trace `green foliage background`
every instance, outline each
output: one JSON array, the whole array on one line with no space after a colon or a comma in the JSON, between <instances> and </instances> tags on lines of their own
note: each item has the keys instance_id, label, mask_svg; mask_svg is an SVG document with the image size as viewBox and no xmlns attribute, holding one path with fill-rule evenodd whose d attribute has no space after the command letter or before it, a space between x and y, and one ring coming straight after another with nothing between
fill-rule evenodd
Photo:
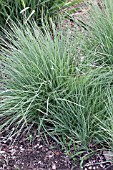
<instances>
[{"instance_id":1,"label":"green foliage background","mask_svg":"<svg viewBox=\"0 0 113 170\"><path fill-rule=\"evenodd\" d=\"M62 9L70 6L75 5L81 2L81 0L69 1L69 2L65 0L0 0L0 25L4 25L8 20L10 18L14 20L18 20L24 21L22 20L28 18L30 14L31 14L33 10L35 10L34 15L33 13L32 18L36 21L38 21L39 26L41 22L41 18L44 18L45 21L45 17L52 17L52 19L55 19L59 12L59 10L63 10ZM23 9L27 9L22 14L20 13ZM26 8L27 6L28 8L28 9Z\"/></svg>"}]
</instances>

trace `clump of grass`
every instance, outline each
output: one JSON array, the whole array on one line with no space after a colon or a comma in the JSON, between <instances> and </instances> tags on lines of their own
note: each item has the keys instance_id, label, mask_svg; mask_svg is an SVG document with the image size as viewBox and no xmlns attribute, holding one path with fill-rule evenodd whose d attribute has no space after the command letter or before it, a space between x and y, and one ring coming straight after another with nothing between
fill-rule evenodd
<instances>
[{"instance_id":1,"label":"clump of grass","mask_svg":"<svg viewBox=\"0 0 113 170\"><path fill-rule=\"evenodd\" d=\"M82 0L70 1L69 2L65 0L29 0L31 1L25 0L13 0L15 1L10 0L6 1L2 0L0 2L0 24L3 26L5 26L9 20L10 19L14 20L18 20L21 22L26 22L26 20L28 20L35 19L33 20L37 21L38 25L42 26L42 20L45 21L45 17L47 19L50 17L55 20L56 20L59 13L60 11L60 14L62 10L67 8L68 7L78 4L82 2Z\"/></svg>"},{"instance_id":2,"label":"clump of grass","mask_svg":"<svg viewBox=\"0 0 113 170\"><path fill-rule=\"evenodd\" d=\"M113 9L113 5L112 0L106 1L108 0L102 0L104 1L100 1L100 5L99 6L94 4L95 5L92 5L90 10L89 13L89 18L88 22L86 21L87 25L88 23L88 28L86 25L87 31L88 29L88 34L86 39L85 50L86 51L90 53L94 52L94 54L95 56L97 52L98 53L97 57L94 57L97 62L97 63L106 64L113 64L113 52L112 48L113 40L113 23L112 25L113 20L112 13ZM87 51L86 49L87 47Z\"/></svg>"},{"instance_id":3,"label":"clump of grass","mask_svg":"<svg viewBox=\"0 0 113 170\"><path fill-rule=\"evenodd\" d=\"M57 98L64 98L62 97L68 98L72 84L74 82L75 70L75 66L73 66L76 59L76 49L71 49L73 44L70 40L70 34L64 35L61 29L58 34L53 25L53 34L45 27L44 33L40 31L36 24L33 24L32 30L28 25L25 26L12 24L9 31L5 31L7 41L1 38L3 42L1 46L1 55L0 60L4 67L2 71L8 78L2 80L6 82L4 84L4 90L0 94L2 99L0 103L0 110L2 115L8 118L8 119L2 126L13 124L15 122L20 125L22 122L22 126L23 125L30 121L30 122L34 121L40 124L42 117L48 117L50 105L53 107L56 105Z\"/></svg>"},{"instance_id":4,"label":"clump of grass","mask_svg":"<svg viewBox=\"0 0 113 170\"><path fill-rule=\"evenodd\" d=\"M0 125L1 131L6 127L14 126L14 133L18 134L24 127L28 127L32 124L37 124L38 132L43 131L55 138L55 136L62 139L66 137L66 138L74 143L81 148L88 148L90 143L102 143L106 141L107 133L103 133L102 128L104 128L102 121L105 123L105 126L110 125L111 115L107 108L107 106L113 107L109 103L112 99L112 93L113 71L111 67L106 65L98 65L91 64L92 60L91 55L87 54L82 60L80 56L81 52L82 43L77 42L76 35L72 37L69 32L61 29L57 30L52 22L52 33L47 26L44 26L43 33L35 23L31 23L32 27L28 25L17 25L13 23L9 26L10 30L5 31L6 40L1 38L2 41L0 55L0 60L2 67L2 74L6 75L6 78L1 79L4 84L2 89L0 89L0 115L2 119L2 125ZM109 98L106 92L107 90L109 93Z\"/></svg>"},{"instance_id":5,"label":"clump of grass","mask_svg":"<svg viewBox=\"0 0 113 170\"><path fill-rule=\"evenodd\" d=\"M68 100L62 99L59 103L54 109L54 112L52 108L51 117L46 121L50 122L49 121L54 125L53 129L50 129L50 133L53 137L57 133L59 137L62 133L63 138L64 137L68 140L74 142L72 143L76 143L77 148L87 150L90 144L102 144L106 141L107 133L101 131L100 125L101 126L103 127L101 123L100 124L100 120L106 121L107 119L110 124L110 120L109 113L106 108L106 103L108 103L108 94L105 92L109 90L108 86L108 82L112 82L113 78L112 77L112 72L107 73L107 70L103 68L97 68L99 69L92 70L91 73L86 74L81 76L77 78L75 83L74 84L75 88L71 95L70 96L70 100ZM72 102L76 101L77 105ZM108 78L106 81L106 76L108 76ZM111 93L110 91L109 96Z\"/></svg>"},{"instance_id":6,"label":"clump of grass","mask_svg":"<svg viewBox=\"0 0 113 170\"><path fill-rule=\"evenodd\" d=\"M83 55L86 62L89 61L89 57L90 59L90 64L96 69L101 67L102 68L101 73L98 69L98 75L100 74L101 79L101 83L100 88L102 90L100 93L101 99L98 98L98 92L96 96L96 97L98 101L95 108L93 109L97 111L93 114L95 118L91 119L94 120L96 126L92 126L94 129L93 129L91 135L94 131L93 140L100 143L104 143L104 148L106 143L109 147L109 148L113 149L113 145L112 142L113 138L112 133L112 124L113 108L112 106L113 88L112 74L113 68L112 70L113 62L113 52L112 48L113 42L113 23L112 25L113 17L112 18L113 5L112 0L106 1L108 0L104 0L100 2L101 6L96 5L92 5L90 10L88 14L89 18L89 20L84 24L86 29L84 31L84 41L82 51L82 55ZM95 79L95 81L97 77L97 83L95 87L97 88L98 86L97 84L99 83L98 80L99 80L96 75ZM100 108L100 99L103 104ZM101 85L105 83L106 84L105 86ZM98 126L96 130L94 127ZM97 110L98 106L100 111ZM95 97L93 97L93 100L95 100ZM92 108L92 104L91 107L89 108ZM93 86L94 88L94 83ZM101 96L104 95L103 97ZM89 103L91 102L86 102Z\"/></svg>"}]
</instances>

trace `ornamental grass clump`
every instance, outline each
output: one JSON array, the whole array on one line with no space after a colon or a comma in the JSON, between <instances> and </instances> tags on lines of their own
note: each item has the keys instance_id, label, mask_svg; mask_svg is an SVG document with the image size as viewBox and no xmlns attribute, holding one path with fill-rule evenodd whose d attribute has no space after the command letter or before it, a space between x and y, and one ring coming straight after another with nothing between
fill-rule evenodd
<instances>
[{"instance_id":1,"label":"ornamental grass clump","mask_svg":"<svg viewBox=\"0 0 113 170\"><path fill-rule=\"evenodd\" d=\"M50 122L54 126L50 129L49 133L52 137L53 136L58 133L58 136L63 136L63 138L61 138L60 139L61 144L64 137L73 143L77 143L77 148L86 150L87 149L88 149L90 144L97 144L106 146L109 144L110 147L112 139L109 133L109 139L107 138L108 136L108 131L105 131L105 126L109 126L107 128L112 131L111 125L112 121L111 117L112 113L110 112L113 108L113 106L108 103L112 100L113 85L112 87L113 75L112 77L113 71L109 71L109 68L105 68L99 67L97 68L93 70L93 69L82 75L81 75L77 78L75 84L74 82L75 89L72 93L71 97L69 101L64 98L58 103L60 104L55 106L57 107L51 109L49 118L50 119L46 118L48 122ZM77 104L74 104L73 101L76 101ZM109 105L109 109L108 111L108 107ZM67 147L67 143L65 143L66 145ZM104 130L101 129L103 128Z\"/></svg>"},{"instance_id":2,"label":"ornamental grass clump","mask_svg":"<svg viewBox=\"0 0 113 170\"><path fill-rule=\"evenodd\" d=\"M33 20L37 21L38 25L42 26L42 20L45 21L45 17L48 20L50 16L53 20L56 20L60 12L60 15L64 9L65 10L70 7L74 6L82 2L83 0L70 1L62 0L26 0L7 0L0 0L0 25L5 26L6 26L10 19L11 19L15 21L19 20L19 21L23 23L29 20L35 19ZM78 9L76 8L73 9L75 10L70 10L70 12L74 12Z\"/></svg>"},{"instance_id":3,"label":"ornamental grass clump","mask_svg":"<svg viewBox=\"0 0 113 170\"><path fill-rule=\"evenodd\" d=\"M104 1L99 1L99 5L95 4L94 5L92 0L92 4L90 10L87 14L88 16L88 20L86 20L84 24L85 28L83 31L84 35L84 39L83 40L81 53L85 61L85 64L90 63L89 65L93 68L92 74L93 72L94 76L89 83L87 81L87 85L85 89L86 90L88 90L87 95L88 93L88 99L85 100L87 104L87 107L89 103L89 109L94 117L91 116L92 118L88 126L91 131L92 128L92 132L89 134L93 135L93 141L100 144L104 143L104 147L109 146L109 148L113 149L113 133L112 135L113 127L112 129L113 120L113 75L112 77L113 71L113 23L113 19L112 14L113 8L113 4L112 0L106 1L108 0L102 0ZM90 92L92 93L92 91L89 84L91 85L92 83L92 89L95 91L93 95L93 100L90 100L90 95L88 88L89 89L91 90ZM84 95L83 102L85 98L86 95ZM95 124L91 125L93 121L94 123ZM95 73L96 70L98 70L96 74ZM91 104L94 102L96 104ZM88 75L89 78L89 72L87 75ZM92 139L92 137L89 138Z\"/></svg>"},{"instance_id":4,"label":"ornamental grass clump","mask_svg":"<svg viewBox=\"0 0 113 170\"><path fill-rule=\"evenodd\" d=\"M3 118L8 120L1 125L1 129L5 126L9 126L14 123L14 122L20 126L20 124L23 126L30 122L37 122L39 125L41 121L42 123L42 118L48 116L50 111L50 106L54 108L57 102L58 98L62 99L63 98L68 99L71 91L73 88L73 83L75 78L76 68L75 69L76 61L76 50L73 46L73 42L70 41L70 33L64 34L62 30L56 31L55 29L55 25L53 25L53 30L52 34L46 26L42 32L34 22L32 29L30 25L22 26L21 24L17 25L13 23L14 24L9 25L9 30L5 31L4 37L5 35L6 40L1 38L2 44L1 42L0 59L1 65L3 66L2 71L2 75L6 75L5 79L4 76L1 81L3 82L3 87L0 91L0 99L1 97L0 106L0 113Z\"/></svg>"},{"instance_id":5,"label":"ornamental grass clump","mask_svg":"<svg viewBox=\"0 0 113 170\"><path fill-rule=\"evenodd\" d=\"M8 30L4 30L4 35L5 39L1 37L0 52L1 80L2 89L0 87L0 111L1 123L0 128L2 131L6 128L11 130L10 136L17 134L26 129L30 129L34 124L37 128L39 133L42 132L47 133L55 139L62 145L62 139L66 138L66 141L70 141L76 145L78 149L88 148L91 143L98 143L102 144L106 142L106 145L110 144L107 139L108 131L103 130L109 123L109 132L111 127L111 118L112 104L111 106L113 87L113 71L111 67L107 65L95 65L92 62L92 57L98 57L88 53L82 57L83 52L82 48L84 45L84 39L80 40L76 39L76 33L70 34L70 29L65 30L64 31L60 25L57 29L51 21L51 28L43 25L43 31L40 30L36 23L22 25L19 23L17 24L13 23L9 25ZM109 141L112 141L112 135L109 135Z\"/></svg>"},{"instance_id":6,"label":"ornamental grass clump","mask_svg":"<svg viewBox=\"0 0 113 170\"><path fill-rule=\"evenodd\" d=\"M85 51L86 53L90 52L98 53L97 57L93 57L95 58L95 62L97 61L98 64L113 64L113 17L112 13L113 9L113 1L111 0L104 0L99 2L99 5L94 4L94 1L89 12L89 14L87 14L89 17L88 21L85 22L89 25L85 27L88 29L87 35L85 47ZM87 51L86 49L87 47Z\"/></svg>"}]
</instances>

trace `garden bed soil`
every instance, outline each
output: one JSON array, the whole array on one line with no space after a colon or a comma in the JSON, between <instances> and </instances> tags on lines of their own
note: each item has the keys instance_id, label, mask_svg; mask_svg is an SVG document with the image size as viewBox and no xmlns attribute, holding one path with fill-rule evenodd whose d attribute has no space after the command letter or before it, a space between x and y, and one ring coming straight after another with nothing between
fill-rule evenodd
<instances>
[{"instance_id":1,"label":"garden bed soil","mask_svg":"<svg viewBox=\"0 0 113 170\"><path fill-rule=\"evenodd\" d=\"M92 148L96 151L96 154L88 157L89 154L90 156L90 152L84 152L80 155L73 158L77 161L74 161L71 159L66 155L66 151L61 148L61 146L48 136L46 140L43 139L43 138L36 135L36 130L32 130L32 134L26 133L22 133L14 139L10 137L7 141L6 134L7 136L9 132L7 129L7 132L1 133L0 140L1 138L0 147L0 170L81 170L80 165L82 163L83 170L113 170L113 168L112 164L110 160L109 152L105 151L102 151L99 147Z\"/></svg>"}]
</instances>

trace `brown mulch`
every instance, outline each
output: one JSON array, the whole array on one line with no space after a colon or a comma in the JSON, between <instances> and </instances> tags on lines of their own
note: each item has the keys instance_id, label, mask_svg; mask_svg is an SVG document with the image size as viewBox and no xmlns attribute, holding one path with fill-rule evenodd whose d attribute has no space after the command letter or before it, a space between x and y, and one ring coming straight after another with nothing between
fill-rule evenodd
<instances>
[{"instance_id":1,"label":"brown mulch","mask_svg":"<svg viewBox=\"0 0 113 170\"><path fill-rule=\"evenodd\" d=\"M0 170L80 170L73 164L75 163L71 160L70 160L68 156L66 156L65 151L62 151L60 146L53 140L49 137L48 137L46 143L45 140L42 138L37 136L33 131L32 135L28 133L23 133L16 137L16 139L10 138L8 140L4 137L8 134L8 130L7 132L2 133L0 137L1 140L0 145Z\"/></svg>"},{"instance_id":2,"label":"brown mulch","mask_svg":"<svg viewBox=\"0 0 113 170\"><path fill-rule=\"evenodd\" d=\"M104 155L109 153L108 152L99 150L99 148L93 148L98 151L97 152L91 156L90 152L83 152L81 155L74 157L76 161L74 161L67 156L65 150L62 150L61 146L56 143L51 137L47 137L47 140L44 139L36 135L36 134L34 130L31 135L31 133L23 133L16 137L15 140L10 137L7 141L6 135L10 132L6 132L1 134L0 139L1 139L0 146L0 170L80 170L80 164L82 163L83 170L113 170L113 168L112 164L110 160L110 156L106 156Z\"/></svg>"}]
</instances>

